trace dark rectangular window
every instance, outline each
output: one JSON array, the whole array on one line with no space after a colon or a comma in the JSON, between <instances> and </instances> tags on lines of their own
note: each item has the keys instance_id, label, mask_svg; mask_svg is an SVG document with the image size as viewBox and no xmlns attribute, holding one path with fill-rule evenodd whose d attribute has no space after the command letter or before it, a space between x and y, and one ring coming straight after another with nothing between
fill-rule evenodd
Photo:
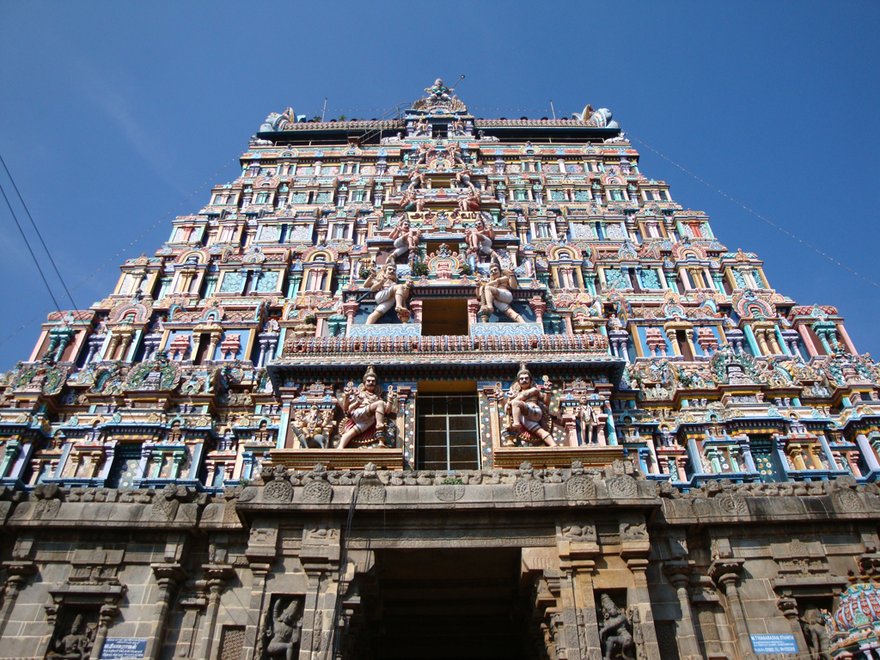
<instances>
[{"instance_id":1,"label":"dark rectangular window","mask_svg":"<svg viewBox=\"0 0 880 660\"><path fill-rule=\"evenodd\" d=\"M473 395L457 395L424 394L417 397L417 465L418 469L441 470L467 470L479 468L479 436L477 416L477 397Z\"/></svg>"}]
</instances>

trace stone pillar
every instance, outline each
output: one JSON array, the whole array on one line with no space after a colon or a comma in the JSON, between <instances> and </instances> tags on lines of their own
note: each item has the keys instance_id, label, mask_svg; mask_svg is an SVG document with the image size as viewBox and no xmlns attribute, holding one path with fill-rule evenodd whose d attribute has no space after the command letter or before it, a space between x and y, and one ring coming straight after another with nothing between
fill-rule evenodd
<instances>
[{"instance_id":1,"label":"stone pillar","mask_svg":"<svg viewBox=\"0 0 880 660\"><path fill-rule=\"evenodd\" d=\"M670 561L664 565L664 571L671 584L675 588L681 612L681 616L677 624L676 631L680 660L699 660L701 656L694 625L694 619L689 590L691 568L685 559Z\"/></svg>"},{"instance_id":2,"label":"stone pillar","mask_svg":"<svg viewBox=\"0 0 880 660\"><path fill-rule=\"evenodd\" d=\"M168 611L177 589L185 574L179 564L169 563L159 563L151 566L159 587L159 592L156 600L156 611L152 632L148 639L145 656L151 660L159 659L165 635L166 623Z\"/></svg>"},{"instance_id":3,"label":"stone pillar","mask_svg":"<svg viewBox=\"0 0 880 660\"><path fill-rule=\"evenodd\" d=\"M266 585L268 576L276 557L278 538L278 527L267 523L258 521L254 523L251 529L247 548L245 554L253 577L250 600L248 609L252 612L256 612L257 616L248 618L248 622L245 630L245 639L244 644L245 652L242 660L254 660L262 643L261 635L264 628L264 619L269 602L266 596ZM195 657L203 658L208 657L201 653Z\"/></svg>"},{"instance_id":4,"label":"stone pillar","mask_svg":"<svg viewBox=\"0 0 880 660\"><path fill-rule=\"evenodd\" d=\"M777 601L777 605L780 610L788 621L791 627L791 631L797 643L798 649L809 649L805 639L799 616L798 607L796 599L788 596L780 596Z\"/></svg>"},{"instance_id":5,"label":"stone pillar","mask_svg":"<svg viewBox=\"0 0 880 660\"><path fill-rule=\"evenodd\" d=\"M0 606L0 639L2 639L11 613L15 605L18 595L25 585L29 577L36 572L36 566L32 561L26 560L4 561L3 566L6 573L6 579L3 591L3 600Z\"/></svg>"},{"instance_id":6,"label":"stone pillar","mask_svg":"<svg viewBox=\"0 0 880 660\"><path fill-rule=\"evenodd\" d=\"M119 612L119 608L116 604L106 603L100 607L99 616L99 620L95 638L90 655L90 660L99 660L107 635L110 624L115 619Z\"/></svg>"},{"instance_id":7,"label":"stone pillar","mask_svg":"<svg viewBox=\"0 0 880 660\"><path fill-rule=\"evenodd\" d=\"M745 613L739 592L738 585L743 568L744 560L727 557L714 559L709 568L709 575L724 593L727 603L727 613L728 619L735 633L740 655L744 657L752 656L751 638L748 631Z\"/></svg>"},{"instance_id":8,"label":"stone pillar","mask_svg":"<svg viewBox=\"0 0 880 660\"><path fill-rule=\"evenodd\" d=\"M595 558L601 553L596 527L590 524L574 526L563 525L557 526L557 546L562 572L558 581L559 593L557 609L562 623L561 631L557 638L557 649L561 658L602 658L598 619L593 584L593 574L596 564Z\"/></svg>"},{"instance_id":9,"label":"stone pillar","mask_svg":"<svg viewBox=\"0 0 880 660\"><path fill-rule=\"evenodd\" d=\"M203 658L214 658L214 644L216 640L215 627L220 604L220 599L226 583L235 571L230 565L209 564L203 567L206 580L207 594L207 604L203 623L202 638L199 646L200 650L198 657Z\"/></svg>"},{"instance_id":10,"label":"stone pillar","mask_svg":"<svg viewBox=\"0 0 880 660\"><path fill-rule=\"evenodd\" d=\"M644 515L636 513L620 518L621 556L626 562L631 574L631 585L627 590L627 610L633 621L633 637L636 642L637 650L641 649L642 657L651 660L661 660L654 622L646 572L649 565L650 540ZM686 655L681 659L686 660Z\"/></svg>"},{"instance_id":11,"label":"stone pillar","mask_svg":"<svg viewBox=\"0 0 880 660\"><path fill-rule=\"evenodd\" d=\"M336 526L329 525L325 527L308 527L303 530L303 543L300 555L300 559L308 580L308 590L306 594L303 610L299 660L318 660L329 656L335 636L338 632L333 616L337 599L343 595L338 594L341 551L341 530Z\"/></svg>"}]
</instances>

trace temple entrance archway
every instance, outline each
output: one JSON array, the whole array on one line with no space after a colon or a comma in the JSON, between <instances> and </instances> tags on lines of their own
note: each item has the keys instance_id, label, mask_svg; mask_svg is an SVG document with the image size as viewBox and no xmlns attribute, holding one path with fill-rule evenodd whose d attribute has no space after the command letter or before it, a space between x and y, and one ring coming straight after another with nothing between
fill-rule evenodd
<instances>
[{"instance_id":1,"label":"temple entrance archway","mask_svg":"<svg viewBox=\"0 0 880 660\"><path fill-rule=\"evenodd\" d=\"M521 553L519 548L494 548L480 549L458 548L454 549L408 549L378 550L369 586L363 590L362 612L364 619L358 635L356 658L382 660L426 658L534 658L528 651L528 613L520 590Z\"/></svg>"}]
</instances>

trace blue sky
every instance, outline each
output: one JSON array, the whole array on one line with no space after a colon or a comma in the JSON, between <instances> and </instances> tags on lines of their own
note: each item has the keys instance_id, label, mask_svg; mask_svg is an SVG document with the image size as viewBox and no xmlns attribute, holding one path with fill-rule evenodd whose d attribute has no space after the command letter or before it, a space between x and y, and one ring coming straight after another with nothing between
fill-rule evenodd
<instances>
[{"instance_id":1,"label":"blue sky","mask_svg":"<svg viewBox=\"0 0 880 660\"><path fill-rule=\"evenodd\" d=\"M328 117L376 118L417 97L437 75L451 83L465 74L456 91L478 117L549 116L551 98L558 115L579 111L586 104L609 107L642 154L641 169L648 176L668 181L679 204L707 212L722 243L759 253L774 287L801 302L837 305L858 348L880 358L877 188L880 177L877 67L880 62L880 2L597 3L575 2L374 3L108 2L14 2L0 0L0 148L79 306L85 308L111 291L122 259L152 252L167 238L173 216L197 211L207 200L210 186L236 177L238 157L266 114L292 105L299 114L319 115L326 96ZM4 313L0 319L0 371L27 357L52 306L5 207L0 207L0 272ZM839 266L759 220L716 188L842 262ZM647 149L645 143L713 185L707 186Z\"/></svg>"}]
</instances>

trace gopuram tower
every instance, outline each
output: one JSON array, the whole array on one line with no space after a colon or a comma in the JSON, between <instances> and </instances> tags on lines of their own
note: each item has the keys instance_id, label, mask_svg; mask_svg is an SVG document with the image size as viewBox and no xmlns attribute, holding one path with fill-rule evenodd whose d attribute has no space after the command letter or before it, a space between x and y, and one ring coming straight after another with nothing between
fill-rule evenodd
<instances>
[{"instance_id":1,"label":"gopuram tower","mask_svg":"<svg viewBox=\"0 0 880 660\"><path fill-rule=\"evenodd\" d=\"M707 215L674 202L666 183L641 172L638 155L607 109L586 107L570 119L480 119L439 79L397 120L315 122L287 111L269 114L241 157L241 176L213 188L204 208L173 220L170 237L153 255L126 260L114 291L90 308L50 314L28 359L2 377L0 395L0 658L186 658L236 660L444 658L642 659L875 657L878 641L880 369L853 345L834 306L799 303L772 288L756 253L726 248L714 235Z\"/></svg>"}]
</instances>

